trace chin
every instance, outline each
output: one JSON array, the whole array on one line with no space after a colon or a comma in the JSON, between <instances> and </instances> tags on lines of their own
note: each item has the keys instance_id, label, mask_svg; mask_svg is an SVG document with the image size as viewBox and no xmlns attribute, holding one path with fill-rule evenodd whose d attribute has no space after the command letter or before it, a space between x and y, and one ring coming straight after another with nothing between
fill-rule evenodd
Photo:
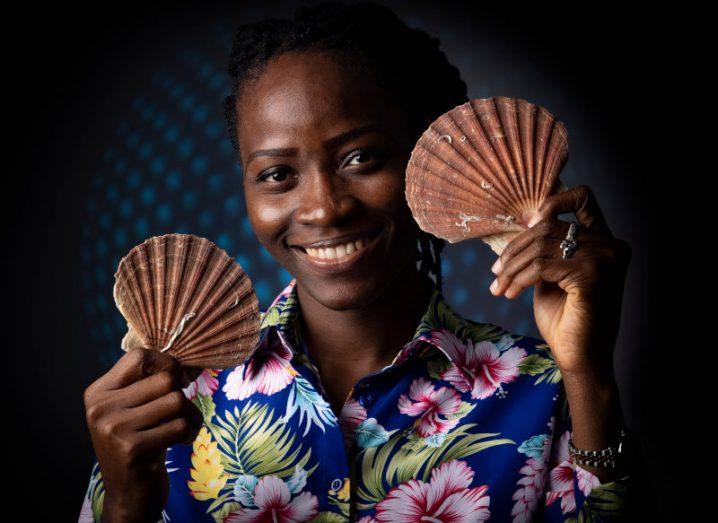
<instances>
[{"instance_id":1,"label":"chin","mask_svg":"<svg viewBox=\"0 0 718 523\"><path fill-rule=\"evenodd\" d=\"M363 249L336 259L318 259L305 249L293 247L281 253L284 259L279 262L296 278L298 287L320 304L328 309L340 311L367 307L383 296L393 285L399 284L398 292L403 292L401 283L412 265L415 271L415 251L416 240L409 234L399 236L403 241L397 245L397 238L389 226L370 240Z\"/></svg>"},{"instance_id":2,"label":"chin","mask_svg":"<svg viewBox=\"0 0 718 523\"><path fill-rule=\"evenodd\" d=\"M390 283L386 278L379 278L379 272L367 277L357 277L357 275L337 276L330 278L321 278L297 276L297 284L315 300L327 308L338 311L362 308L368 306L381 296Z\"/></svg>"}]
</instances>

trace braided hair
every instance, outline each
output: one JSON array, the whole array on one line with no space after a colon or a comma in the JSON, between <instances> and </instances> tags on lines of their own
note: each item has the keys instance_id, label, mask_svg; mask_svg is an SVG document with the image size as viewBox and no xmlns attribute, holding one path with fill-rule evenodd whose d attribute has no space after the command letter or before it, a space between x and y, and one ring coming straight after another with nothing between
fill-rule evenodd
<instances>
[{"instance_id":1,"label":"braided hair","mask_svg":"<svg viewBox=\"0 0 718 523\"><path fill-rule=\"evenodd\" d=\"M247 83L258 78L271 60L283 53L294 51L334 51L350 59L342 60L343 66L370 76L382 85L406 111L410 131L415 140L438 116L467 101L467 88L457 68L451 64L439 47L440 41L421 30L410 28L389 8L372 2L345 3L330 1L315 5L298 7L290 18L272 18L238 26L234 39L228 69L232 84L231 94L225 98L225 113L228 131L235 152L239 155L237 135L237 104ZM440 254L445 245L445 241L419 229L417 256L420 272L426 275L433 274L436 285L441 289L442 281Z\"/></svg>"}]
</instances>

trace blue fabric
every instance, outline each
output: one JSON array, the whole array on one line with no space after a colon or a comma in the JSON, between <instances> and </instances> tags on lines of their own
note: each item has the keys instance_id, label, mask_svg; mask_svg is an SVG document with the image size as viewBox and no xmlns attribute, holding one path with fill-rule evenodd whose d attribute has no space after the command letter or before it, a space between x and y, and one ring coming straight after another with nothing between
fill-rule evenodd
<instances>
[{"instance_id":1,"label":"blue fabric","mask_svg":"<svg viewBox=\"0 0 718 523\"><path fill-rule=\"evenodd\" d=\"M330 407L300 331L300 311L294 279L262 315L262 334L259 344L246 364L219 372L208 368L185 392L202 411L205 423L193 446L175 445L167 453L171 492L163 518L168 521L445 521L532 521L615 520L621 517L630 494L628 476L601 485L596 477L569 461L570 418L559 372L549 349L541 340L514 335L494 325L473 322L456 314L436 287L416 333L389 366L358 381L337 417ZM98 465L94 467L80 521L99 521L104 490Z\"/></svg>"}]
</instances>

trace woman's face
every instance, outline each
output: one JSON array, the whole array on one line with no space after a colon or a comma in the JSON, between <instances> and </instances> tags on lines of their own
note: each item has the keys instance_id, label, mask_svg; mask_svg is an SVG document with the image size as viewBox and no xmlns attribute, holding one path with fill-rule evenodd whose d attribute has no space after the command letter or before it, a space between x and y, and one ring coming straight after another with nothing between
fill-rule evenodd
<instances>
[{"instance_id":1,"label":"woman's face","mask_svg":"<svg viewBox=\"0 0 718 523\"><path fill-rule=\"evenodd\" d=\"M378 84L367 77L343 68L338 54L314 52L292 52L280 55L268 64L260 77L246 85L238 105L238 138L244 174L243 182L249 218L259 241L277 261L295 277L302 289L323 305L337 311L371 304L403 271L415 271L415 253L418 230L407 206L404 194L404 172L413 144L405 113Z\"/></svg>"}]
</instances>

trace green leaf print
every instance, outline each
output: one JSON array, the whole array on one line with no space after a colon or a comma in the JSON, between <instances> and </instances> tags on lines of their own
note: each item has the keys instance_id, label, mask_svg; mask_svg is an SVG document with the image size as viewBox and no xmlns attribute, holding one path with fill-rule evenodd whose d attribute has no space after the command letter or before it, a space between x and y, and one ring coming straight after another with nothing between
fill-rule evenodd
<instances>
[{"instance_id":1,"label":"green leaf print","mask_svg":"<svg viewBox=\"0 0 718 523\"><path fill-rule=\"evenodd\" d=\"M483 341L498 341L508 332L495 325L487 323L480 323L470 320L466 320L464 331L460 333L462 339L470 339L475 343Z\"/></svg>"},{"instance_id":2,"label":"green leaf print","mask_svg":"<svg viewBox=\"0 0 718 523\"><path fill-rule=\"evenodd\" d=\"M542 356L541 354L532 354L523 359L519 366L520 373L538 377L534 384L537 385L545 381L549 384L555 384L561 381L562 377L560 371L557 366L549 347L544 343L535 347L546 355Z\"/></svg>"},{"instance_id":3,"label":"green leaf print","mask_svg":"<svg viewBox=\"0 0 718 523\"><path fill-rule=\"evenodd\" d=\"M365 449L357 458L361 473L362 480L357 489L358 501L358 508L362 510L369 509L386 497L388 489L414 478L426 481L434 468L445 462L464 458L496 445L515 444L512 440L504 438L491 439L498 433L468 433L477 424L468 424L458 427L449 433L440 447L418 446L416 441L407 441L407 431L395 433L383 446ZM401 447L395 452L397 446L403 442Z\"/></svg>"},{"instance_id":4,"label":"green leaf print","mask_svg":"<svg viewBox=\"0 0 718 523\"><path fill-rule=\"evenodd\" d=\"M94 519L96 522L101 520L105 491L102 476L98 462L93 467L91 474L91 479L87 494L90 500Z\"/></svg>"},{"instance_id":5,"label":"green leaf print","mask_svg":"<svg viewBox=\"0 0 718 523\"><path fill-rule=\"evenodd\" d=\"M306 467L311 455L311 450L304 451L300 440L295 446L296 437L291 428L282 422L282 416L274 416L274 411L267 405L248 402L240 411L236 406L232 412L226 411L223 419L221 415L217 415L217 423L211 428L223 457L225 472L232 476L243 475L251 475L259 477L267 475L274 475L284 478L291 476L297 466L306 469L308 476L315 470L316 464L310 470ZM228 482L228 487L233 486L234 482Z\"/></svg>"},{"instance_id":6,"label":"green leaf print","mask_svg":"<svg viewBox=\"0 0 718 523\"><path fill-rule=\"evenodd\" d=\"M324 511L319 513L315 518L311 520L314 523L346 523L350 520L343 515L328 511Z\"/></svg>"},{"instance_id":7,"label":"green leaf print","mask_svg":"<svg viewBox=\"0 0 718 523\"><path fill-rule=\"evenodd\" d=\"M526 374L534 376L544 373L548 369L555 367L555 363L551 359L545 358L537 354L531 354L523 359L519 365L519 369L522 374Z\"/></svg>"},{"instance_id":8,"label":"green leaf print","mask_svg":"<svg viewBox=\"0 0 718 523\"><path fill-rule=\"evenodd\" d=\"M624 516L624 511L626 507L626 499L631 492L624 480L616 480L593 488L583 505L577 519L579 523L588 522L612 521Z\"/></svg>"},{"instance_id":9,"label":"green leaf print","mask_svg":"<svg viewBox=\"0 0 718 523\"><path fill-rule=\"evenodd\" d=\"M213 400L212 395L206 395L199 393L193 398L192 402L197 406L200 411L203 419L206 424L210 424L212 419L215 415L215 404Z\"/></svg>"},{"instance_id":10,"label":"green leaf print","mask_svg":"<svg viewBox=\"0 0 718 523\"><path fill-rule=\"evenodd\" d=\"M235 502L225 503L217 512L212 513L212 517L213 517L216 523L222 523L227 516L232 512L241 508L239 504Z\"/></svg>"}]
</instances>

